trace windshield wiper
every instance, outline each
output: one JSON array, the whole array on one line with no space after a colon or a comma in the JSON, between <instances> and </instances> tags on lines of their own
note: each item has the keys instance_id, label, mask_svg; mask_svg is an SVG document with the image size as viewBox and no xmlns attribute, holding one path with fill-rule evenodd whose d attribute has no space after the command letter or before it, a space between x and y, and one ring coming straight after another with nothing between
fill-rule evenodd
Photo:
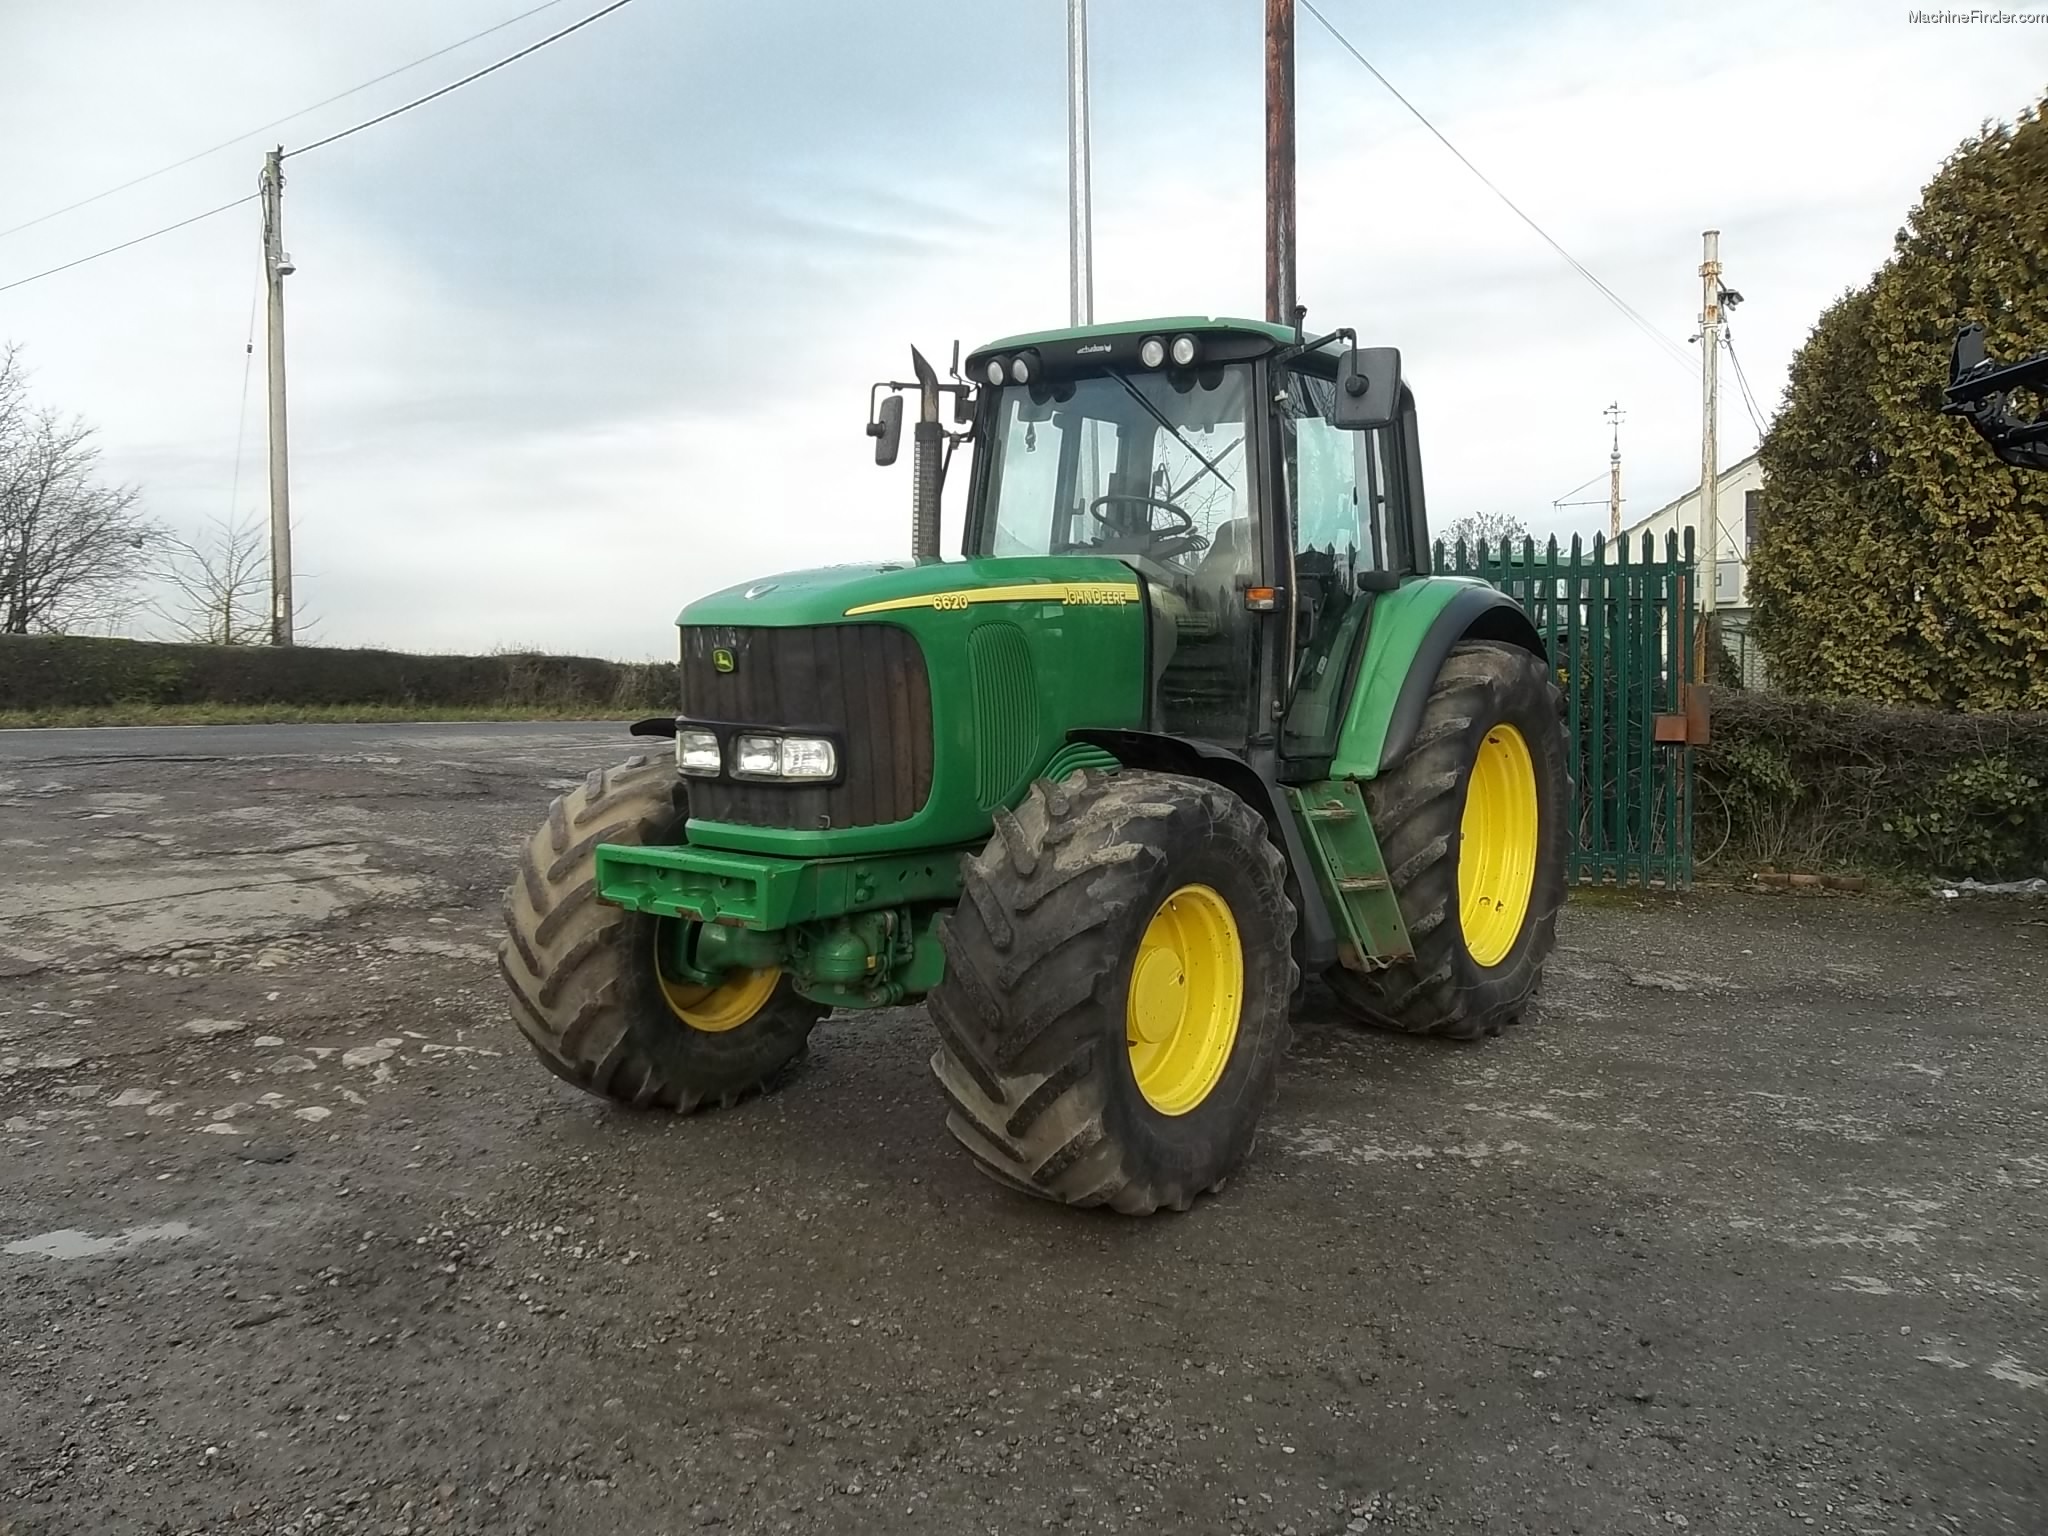
<instances>
[{"instance_id":1,"label":"windshield wiper","mask_svg":"<svg viewBox=\"0 0 2048 1536\"><path fill-rule=\"evenodd\" d=\"M1175 502L1202 477L1199 472L1178 487L1170 489L1167 500ZM1241 436L1218 455L1218 461L1226 459L1242 445L1244 440ZM1220 473L1215 465L1209 465L1210 470ZM1227 480L1223 483L1234 491Z\"/></svg>"},{"instance_id":2,"label":"windshield wiper","mask_svg":"<svg viewBox=\"0 0 2048 1536\"><path fill-rule=\"evenodd\" d=\"M1120 372L1112 375L1131 396L1194 457L1202 463L1207 471L1214 474L1234 494L1235 488L1214 461L1203 455L1161 411L1130 383L1127 377Z\"/></svg>"}]
</instances>

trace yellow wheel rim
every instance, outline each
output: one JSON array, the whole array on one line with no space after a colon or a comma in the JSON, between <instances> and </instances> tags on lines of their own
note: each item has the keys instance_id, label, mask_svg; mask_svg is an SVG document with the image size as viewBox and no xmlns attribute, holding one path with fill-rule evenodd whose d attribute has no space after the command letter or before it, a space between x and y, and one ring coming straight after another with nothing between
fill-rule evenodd
<instances>
[{"instance_id":1,"label":"yellow wheel rim","mask_svg":"<svg viewBox=\"0 0 2048 1536\"><path fill-rule=\"evenodd\" d=\"M1462 821L1458 871L1460 919L1467 951L1477 965L1490 968L1507 958L1521 934L1531 903L1537 859L1540 818L1534 763L1527 743L1516 727L1503 723L1491 727L1479 748L1471 769Z\"/></svg>"},{"instance_id":2,"label":"yellow wheel rim","mask_svg":"<svg viewBox=\"0 0 2048 1536\"><path fill-rule=\"evenodd\" d=\"M1127 1046L1136 1084L1149 1104L1164 1115L1182 1115L1201 1104L1219 1081L1230 1058L1238 1032L1244 981L1243 950L1231 907L1217 891L1206 885L1185 885L1170 894L1153 915L1143 935L1131 971L1127 1007Z\"/></svg>"},{"instance_id":3,"label":"yellow wheel rim","mask_svg":"<svg viewBox=\"0 0 2048 1536\"><path fill-rule=\"evenodd\" d=\"M710 1033L723 1033L740 1027L755 1017L774 995L782 974L779 968L730 971L716 986L708 987L672 980L660 969L661 940L656 938L656 976L663 996L673 1014L692 1029Z\"/></svg>"}]
</instances>

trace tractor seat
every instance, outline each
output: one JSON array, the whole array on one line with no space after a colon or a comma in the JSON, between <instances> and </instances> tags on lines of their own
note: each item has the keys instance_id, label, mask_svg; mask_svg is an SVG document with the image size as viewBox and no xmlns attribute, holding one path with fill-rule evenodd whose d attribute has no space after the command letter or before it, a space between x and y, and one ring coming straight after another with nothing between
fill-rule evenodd
<instances>
[{"instance_id":1,"label":"tractor seat","mask_svg":"<svg viewBox=\"0 0 2048 1536\"><path fill-rule=\"evenodd\" d=\"M1227 599L1233 591L1237 576L1250 577L1253 567L1253 552L1249 538L1249 518L1240 517L1227 520L1215 527L1210 546L1194 571L1194 583L1208 595L1215 591Z\"/></svg>"}]
</instances>

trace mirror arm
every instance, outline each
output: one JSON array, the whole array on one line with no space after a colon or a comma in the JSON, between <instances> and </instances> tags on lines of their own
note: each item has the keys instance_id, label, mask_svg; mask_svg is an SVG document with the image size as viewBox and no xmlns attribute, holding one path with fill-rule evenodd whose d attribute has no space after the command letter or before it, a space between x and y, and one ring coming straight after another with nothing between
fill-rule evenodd
<instances>
[{"instance_id":1,"label":"mirror arm","mask_svg":"<svg viewBox=\"0 0 2048 1536\"><path fill-rule=\"evenodd\" d=\"M1280 363L1290 362L1295 358L1318 350L1334 341L1341 340L1356 344L1356 331L1349 327L1343 327L1310 340L1293 343L1281 349L1276 358Z\"/></svg>"}]
</instances>

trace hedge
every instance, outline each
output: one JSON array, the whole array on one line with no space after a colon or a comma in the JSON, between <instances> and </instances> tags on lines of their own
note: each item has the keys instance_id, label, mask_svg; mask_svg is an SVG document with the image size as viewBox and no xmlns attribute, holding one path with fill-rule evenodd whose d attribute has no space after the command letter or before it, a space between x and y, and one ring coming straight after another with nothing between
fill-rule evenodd
<instances>
[{"instance_id":1,"label":"hedge","mask_svg":"<svg viewBox=\"0 0 2048 1536\"><path fill-rule=\"evenodd\" d=\"M1711 745L1696 750L1700 792L1694 839L1704 867L1767 864L1812 870L1854 868L2002 880L2048 875L2048 713L1944 713L1716 690Z\"/></svg>"},{"instance_id":2,"label":"hedge","mask_svg":"<svg viewBox=\"0 0 2048 1536\"><path fill-rule=\"evenodd\" d=\"M140 704L490 706L607 710L672 707L679 693L673 663L622 663L592 658L525 654L482 656L426 656L387 651L311 647L213 646L67 636L0 636L0 711Z\"/></svg>"}]
</instances>

